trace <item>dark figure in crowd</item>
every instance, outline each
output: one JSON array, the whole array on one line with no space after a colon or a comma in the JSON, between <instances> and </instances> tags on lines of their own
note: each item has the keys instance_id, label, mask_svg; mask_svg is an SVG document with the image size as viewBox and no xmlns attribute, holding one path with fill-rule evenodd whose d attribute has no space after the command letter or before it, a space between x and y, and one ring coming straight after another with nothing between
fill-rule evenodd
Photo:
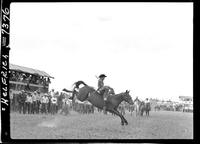
<instances>
[{"instance_id":1,"label":"dark figure in crowd","mask_svg":"<svg viewBox=\"0 0 200 144\"><path fill-rule=\"evenodd\" d=\"M63 101L62 101L64 97L64 95L62 94L59 95L58 91L56 94L57 98L57 110L58 110L62 109L62 105Z\"/></svg>"},{"instance_id":2,"label":"dark figure in crowd","mask_svg":"<svg viewBox=\"0 0 200 144\"><path fill-rule=\"evenodd\" d=\"M48 96L48 103L47 106L48 104L47 109L48 113L51 113L51 97L49 92L47 98Z\"/></svg>"},{"instance_id":3,"label":"dark figure in crowd","mask_svg":"<svg viewBox=\"0 0 200 144\"><path fill-rule=\"evenodd\" d=\"M10 104L10 111L14 111L14 99L12 90L10 88L9 92Z\"/></svg>"},{"instance_id":4,"label":"dark figure in crowd","mask_svg":"<svg viewBox=\"0 0 200 144\"><path fill-rule=\"evenodd\" d=\"M22 113L22 110L24 115L26 111L25 104L26 99L26 95L24 90L23 90L19 93L18 97L19 111L19 113Z\"/></svg>"},{"instance_id":5,"label":"dark figure in crowd","mask_svg":"<svg viewBox=\"0 0 200 144\"><path fill-rule=\"evenodd\" d=\"M40 96L40 92L36 92L36 113L39 114L40 110L41 100Z\"/></svg>"},{"instance_id":6,"label":"dark figure in crowd","mask_svg":"<svg viewBox=\"0 0 200 144\"><path fill-rule=\"evenodd\" d=\"M36 97L36 90L32 95L32 113L35 114L36 112L36 104L37 106Z\"/></svg>"},{"instance_id":7,"label":"dark figure in crowd","mask_svg":"<svg viewBox=\"0 0 200 144\"><path fill-rule=\"evenodd\" d=\"M31 93L27 93L27 98L26 103L28 114L31 114L32 112L32 98Z\"/></svg>"},{"instance_id":8,"label":"dark figure in crowd","mask_svg":"<svg viewBox=\"0 0 200 144\"><path fill-rule=\"evenodd\" d=\"M18 105L18 99L17 101L18 97L18 94L13 94L13 111L16 112L18 111L18 107L19 103Z\"/></svg>"},{"instance_id":9,"label":"dark figure in crowd","mask_svg":"<svg viewBox=\"0 0 200 144\"><path fill-rule=\"evenodd\" d=\"M53 114L57 113L57 97L55 96L54 95L51 99L51 114Z\"/></svg>"}]
</instances>

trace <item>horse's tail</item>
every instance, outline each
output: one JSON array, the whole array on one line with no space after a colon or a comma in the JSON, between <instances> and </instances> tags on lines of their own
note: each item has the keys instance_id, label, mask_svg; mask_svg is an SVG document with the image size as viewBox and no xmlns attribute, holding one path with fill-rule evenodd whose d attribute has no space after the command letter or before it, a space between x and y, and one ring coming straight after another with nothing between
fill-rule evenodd
<instances>
[{"instance_id":1,"label":"horse's tail","mask_svg":"<svg viewBox=\"0 0 200 144\"><path fill-rule=\"evenodd\" d=\"M73 84L74 85L74 89L76 88L80 88L79 87L82 83L85 87L86 86L88 85L84 82L82 81L78 81Z\"/></svg>"},{"instance_id":2,"label":"horse's tail","mask_svg":"<svg viewBox=\"0 0 200 144\"><path fill-rule=\"evenodd\" d=\"M67 92L72 93L72 95L69 99L73 100L72 101L72 103L75 103L75 98L74 100L76 93L77 95L77 92L76 87L78 89L81 84L84 84L82 85L86 86L88 85L84 82L82 81L78 81L74 83L73 86L74 86L73 90L68 90L64 88L63 91Z\"/></svg>"},{"instance_id":3,"label":"horse's tail","mask_svg":"<svg viewBox=\"0 0 200 144\"><path fill-rule=\"evenodd\" d=\"M82 84L86 86L88 85L84 82L82 81L78 81L73 84L74 87L72 91L71 90L67 90L65 87L62 91L73 93L75 89L76 88L80 88L78 87Z\"/></svg>"},{"instance_id":4,"label":"horse's tail","mask_svg":"<svg viewBox=\"0 0 200 144\"><path fill-rule=\"evenodd\" d=\"M73 91L68 90L64 88L62 91L73 93Z\"/></svg>"}]
</instances>

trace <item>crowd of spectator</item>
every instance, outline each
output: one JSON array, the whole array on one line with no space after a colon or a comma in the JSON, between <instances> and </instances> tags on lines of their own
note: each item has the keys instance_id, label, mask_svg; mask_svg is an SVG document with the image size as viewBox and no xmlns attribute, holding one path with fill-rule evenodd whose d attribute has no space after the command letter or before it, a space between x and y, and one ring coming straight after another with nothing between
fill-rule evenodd
<instances>
[{"instance_id":1,"label":"crowd of spectator","mask_svg":"<svg viewBox=\"0 0 200 144\"><path fill-rule=\"evenodd\" d=\"M49 77L40 76L38 75L34 75L22 72L14 71L10 71L10 80L13 81L22 82L35 84L39 84L43 85L48 86L51 82Z\"/></svg>"},{"instance_id":2,"label":"crowd of spectator","mask_svg":"<svg viewBox=\"0 0 200 144\"><path fill-rule=\"evenodd\" d=\"M54 90L53 89L47 93L43 93L38 90L36 91L26 91L22 90L17 92L16 90L15 92L11 89L9 93L10 95L10 101L11 111L14 112L18 112L24 114L51 114L53 115L58 113L59 111L68 114L71 109L72 111L72 104L71 100L69 100L70 95L69 95L65 93L54 92ZM168 102L161 102L158 100L150 99L151 106L155 111L162 110L176 111L180 111L184 108L182 104L176 104L170 101ZM94 113L94 107L90 105L82 103L78 103L76 101L73 107L73 110L78 112L81 113ZM125 112L125 109L129 110L130 112L131 106L126 103L123 103L119 105L119 109L118 109L124 116ZM99 113L102 110L98 109L97 109Z\"/></svg>"},{"instance_id":3,"label":"crowd of spectator","mask_svg":"<svg viewBox=\"0 0 200 144\"><path fill-rule=\"evenodd\" d=\"M152 109L152 110L157 111L163 110L164 111L183 111L184 105L183 103L171 101L172 100L163 101L165 100L153 99L151 97L150 101Z\"/></svg>"},{"instance_id":4,"label":"crowd of spectator","mask_svg":"<svg viewBox=\"0 0 200 144\"><path fill-rule=\"evenodd\" d=\"M58 113L58 110L61 109L67 105L69 105L69 95L68 95L64 93L54 92L54 90L51 91L47 93L42 93L38 91L31 92L29 91L25 91L23 90L18 93L14 93L11 89L10 91L11 109L12 112L17 112L25 114L54 114Z\"/></svg>"}]
</instances>

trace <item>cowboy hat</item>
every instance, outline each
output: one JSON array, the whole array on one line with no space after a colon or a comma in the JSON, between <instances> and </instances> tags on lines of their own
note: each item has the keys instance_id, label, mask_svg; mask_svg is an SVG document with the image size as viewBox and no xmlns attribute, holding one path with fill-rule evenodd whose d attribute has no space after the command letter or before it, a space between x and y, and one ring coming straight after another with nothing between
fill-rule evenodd
<instances>
[{"instance_id":1,"label":"cowboy hat","mask_svg":"<svg viewBox=\"0 0 200 144\"><path fill-rule=\"evenodd\" d=\"M104 74L100 74L102 75L99 75L99 78L108 77Z\"/></svg>"}]
</instances>

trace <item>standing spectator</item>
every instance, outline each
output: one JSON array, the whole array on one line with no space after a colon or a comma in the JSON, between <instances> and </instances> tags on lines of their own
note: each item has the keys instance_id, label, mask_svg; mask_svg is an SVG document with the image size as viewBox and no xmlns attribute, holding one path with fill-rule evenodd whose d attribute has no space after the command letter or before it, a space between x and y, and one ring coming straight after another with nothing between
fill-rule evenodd
<instances>
[{"instance_id":1,"label":"standing spectator","mask_svg":"<svg viewBox=\"0 0 200 144\"><path fill-rule=\"evenodd\" d=\"M53 88L50 92L50 94L52 97L56 94L55 93Z\"/></svg>"},{"instance_id":2,"label":"standing spectator","mask_svg":"<svg viewBox=\"0 0 200 144\"><path fill-rule=\"evenodd\" d=\"M18 107L19 105L19 111L20 115L22 112L22 110L24 115L26 111L25 104L26 99L26 95L23 89L18 95L18 99L17 100L19 104Z\"/></svg>"},{"instance_id":3,"label":"standing spectator","mask_svg":"<svg viewBox=\"0 0 200 144\"><path fill-rule=\"evenodd\" d=\"M40 84L40 77L38 76L36 76L36 84Z\"/></svg>"},{"instance_id":4,"label":"standing spectator","mask_svg":"<svg viewBox=\"0 0 200 144\"><path fill-rule=\"evenodd\" d=\"M29 105L28 100L28 96L26 92L25 91L26 96L25 105L25 113L28 112L28 103Z\"/></svg>"},{"instance_id":5,"label":"standing spectator","mask_svg":"<svg viewBox=\"0 0 200 144\"><path fill-rule=\"evenodd\" d=\"M51 113L51 96L49 91L48 93L48 104L47 108L48 106L47 110L48 108L48 113Z\"/></svg>"},{"instance_id":6,"label":"standing spectator","mask_svg":"<svg viewBox=\"0 0 200 144\"><path fill-rule=\"evenodd\" d=\"M59 94L59 92L56 92L55 96L57 97L57 111L61 109L62 109L62 105L63 101L62 101L64 97L63 95Z\"/></svg>"},{"instance_id":7,"label":"standing spectator","mask_svg":"<svg viewBox=\"0 0 200 144\"><path fill-rule=\"evenodd\" d=\"M40 79L40 84L43 85L43 76L41 76Z\"/></svg>"},{"instance_id":8,"label":"standing spectator","mask_svg":"<svg viewBox=\"0 0 200 144\"><path fill-rule=\"evenodd\" d=\"M13 109L15 113L18 109L18 104L19 106L18 101L18 97L19 93L14 93L13 91Z\"/></svg>"},{"instance_id":9,"label":"standing spectator","mask_svg":"<svg viewBox=\"0 0 200 144\"><path fill-rule=\"evenodd\" d=\"M29 114L31 114L32 110L32 98L31 93L28 93L27 98L27 102L26 100L27 106L28 115Z\"/></svg>"},{"instance_id":10,"label":"standing spectator","mask_svg":"<svg viewBox=\"0 0 200 144\"><path fill-rule=\"evenodd\" d=\"M45 106L46 101L45 100L45 96L43 94L41 97L41 111L42 115L44 113L46 113Z\"/></svg>"},{"instance_id":11,"label":"standing spectator","mask_svg":"<svg viewBox=\"0 0 200 144\"><path fill-rule=\"evenodd\" d=\"M43 79L43 85L46 86L47 86L47 78L45 76Z\"/></svg>"},{"instance_id":12,"label":"standing spectator","mask_svg":"<svg viewBox=\"0 0 200 144\"><path fill-rule=\"evenodd\" d=\"M48 86L51 82L49 76L47 80L47 84Z\"/></svg>"},{"instance_id":13,"label":"standing spectator","mask_svg":"<svg viewBox=\"0 0 200 144\"><path fill-rule=\"evenodd\" d=\"M32 78L30 83L36 84L36 76L34 75L32 75Z\"/></svg>"},{"instance_id":14,"label":"standing spectator","mask_svg":"<svg viewBox=\"0 0 200 144\"><path fill-rule=\"evenodd\" d=\"M49 94L45 93L45 98L44 96L45 102L45 112L47 115L48 111L48 107L49 101L48 95Z\"/></svg>"},{"instance_id":15,"label":"standing spectator","mask_svg":"<svg viewBox=\"0 0 200 144\"><path fill-rule=\"evenodd\" d=\"M53 88L50 92L51 98L51 113L53 113L53 107L52 98L56 96L55 93L54 89Z\"/></svg>"},{"instance_id":16,"label":"standing spectator","mask_svg":"<svg viewBox=\"0 0 200 144\"><path fill-rule=\"evenodd\" d=\"M38 115L40 111L40 107L41 101L40 92L36 92L36 112Z\"/></svg>"},{"instance_id":17,"label":"standing spectator","mask_svg":"<svg viewBox=\"0 0 200 144\"><path fill-rule=\"evenodd\" d=\"M13 111L14 111L14 104L13 93L12 89L9 90L10 104L10 108L11 106L10 110Z\"/></svg>"},{"instance_id":18,"label":"standing spectator","mask_svg":"<svg viewBox=\"0 0 200 144\"><path fill-rule=\"evenodd\" d=\"M42 102L41 100L42 107L41 108L41 112L47 114L48 98L47 95L48 94L44 94L42 97Z\"/></svg>"},{"instance_id":19,"label":"standing spectator","mask_svg":"<svg viewBox=\"0 0 200 144\"><path fill-rule=\"evenodd\" d=\"M52 114L58 113L57 112L57 107L56 109L57 105L57 97L55 97L55 94L51 99L52 108L51 106L52 110L51 109Z\"/></svg>"},{"instance_id":20,"label":"standing spectator","mask_svg":"<svg viewBox=\"0 0 200 144\"><path fill-rule=\"evenodd\" d=\"M31 75L27 74L26 74L24 78L24 82L28 83L31 79Z\"/></svg>"},{"instance_id":21,"label":"standing spectator","mask_svg":"<svg viewBox=\"0 0 200 144\"><path fill-rule=\"evenodd\" d=\"M63 98L62 102L63 100L62 109L61 113L65 113L63 114L68 115L69 114L70 106L70 102L68 98L67 97Z\"/></svg>"},{"instance_id":22,"label":"standing spectator","mask_svg":"<svg viewBox=\"0 0 200 144\"><path fill-rule=\"evenodd\" d=\"M36 99L37 101L36 96L37 92L35 91L36 92L32 93L32 113L35 114L36 112L36 106L37 104Z\"/></svg>"},{"instance_id":23,"label":"standing spectator","mask_svg":"<svg viewBox=\"0 0 200 144\"><path fill-rule=\"evenodd\" d=\"M12 81L16 81L16 79L15 72L13 71L9 71L10 75L10 80Z\"/></svg>"},{"instance_id":24,"label":"standing spectator","mask_svg":"<svg viewBox=\"0 0 200 144\"><path fill-rule=\"evenodd\" d=\"M25 82L26 82L27 75L24 73L22 73L22 79L23 77L22 81Z\"/></svg>"},{"instance_id":25,"label":"standing spectator","mask_svg":"<svg viewBox=\"0 0 200 144\"><path fill-rule=\"evenodd\" d=\"M148 98L146 98L144 102L146 104L150 104L150 102Z\"/></svg>"},{"instance_id":26,"label":"standing spectator","mask_svg":"<svg viewBox=\"0 0 200 144\"><path fill-rule=\"evenodd\" d=\"M18 81L22 82L23 80L23 74L21 73L19 73Z\"/></svg>"}]
</instances>

